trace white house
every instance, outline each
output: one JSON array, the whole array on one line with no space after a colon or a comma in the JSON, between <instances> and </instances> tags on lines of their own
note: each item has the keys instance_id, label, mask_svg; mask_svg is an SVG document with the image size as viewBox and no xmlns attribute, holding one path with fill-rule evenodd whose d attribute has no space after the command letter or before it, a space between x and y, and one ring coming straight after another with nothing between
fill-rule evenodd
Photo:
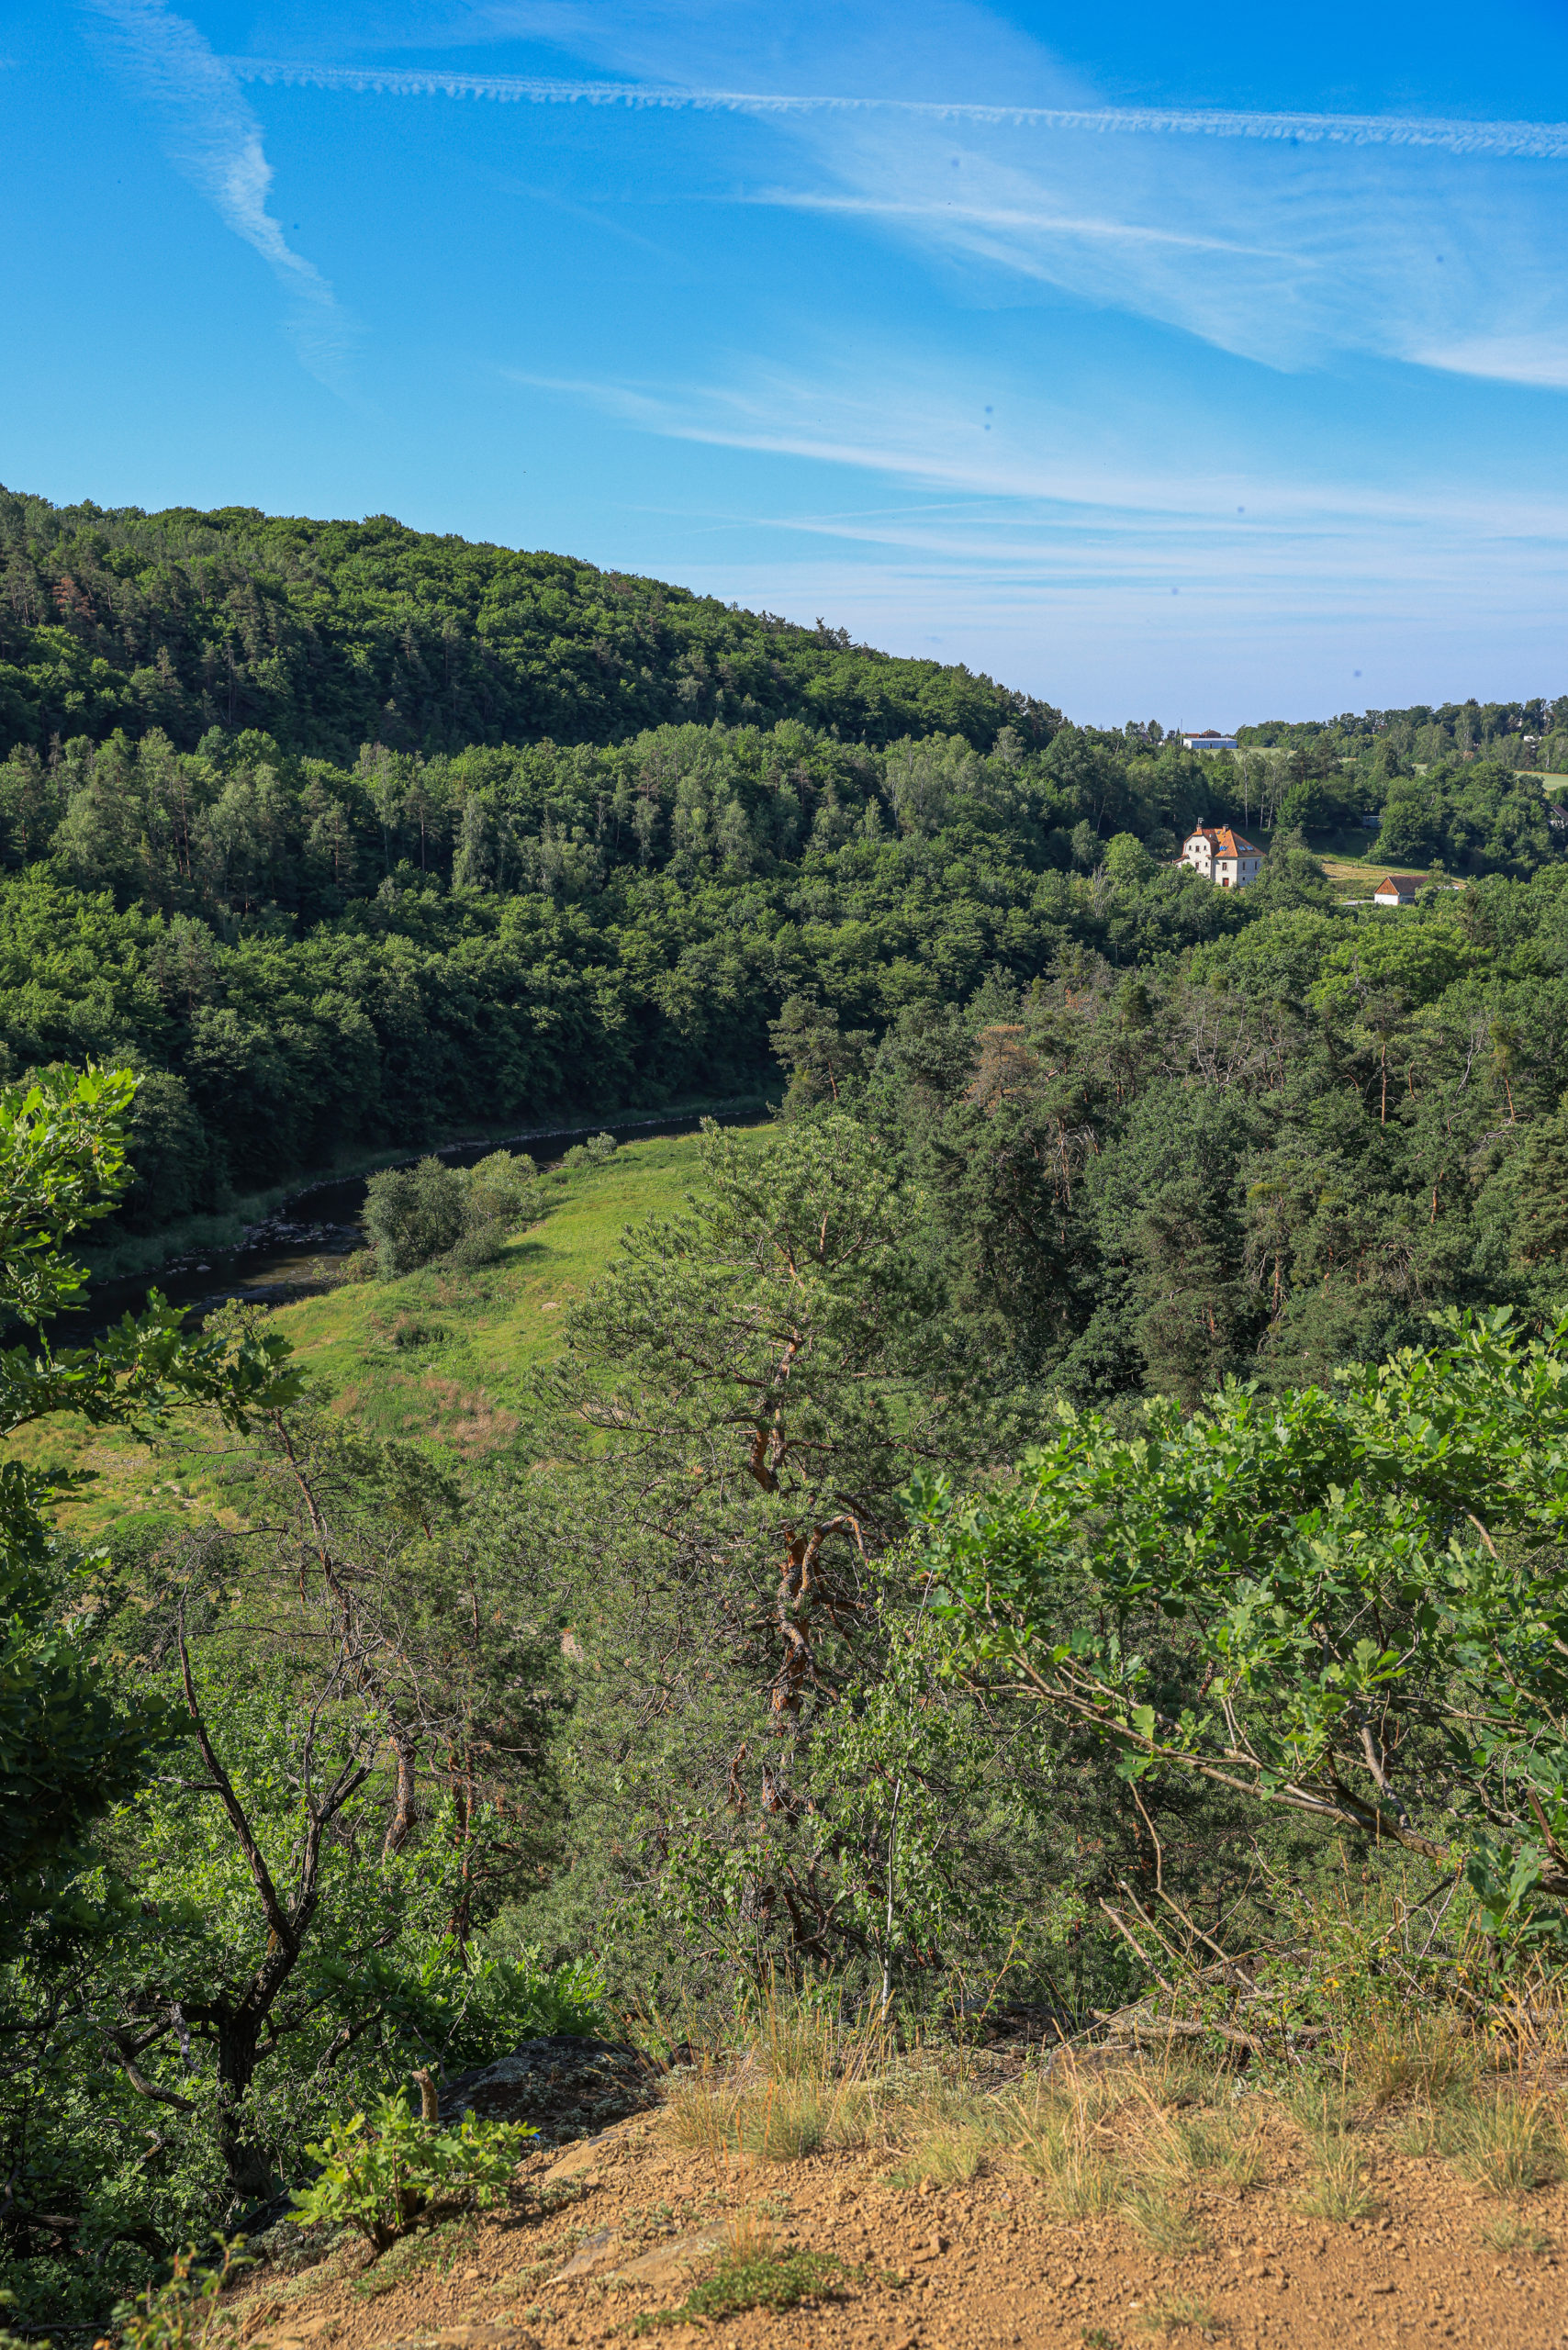
<instances>
[{"instance_id":1,"label":"white house","mask_svg":"<svg viewBox=\"0 0 1568 2350\"><path fill-rule=\"evenodd\" d=\"M1238 739L1234 736L1210 729L1195 733L1183 733L1181 737L1183 746L1190 750L1205 751L1233 751L1238 748Z\"/></svg>"},{"instance_id":2,"label":"white house","mask_svg":"<svg viewBox=\"0 0 1568 2350\"><path fill-rule=\"evenodd\" d=\"M1379 885L1374 893L1374 902L1380 906L1395 907L1414 902L1422 883L1419 877L1407 874L1388 875Z\"/></svg>"},{"instance_id":3,"label":"white house","mask_svg":"<svg viewBox=\"0 0 1568 2350\"><path fill-rule=\"evenodd\" d=\"M1192 832L1183 844L1181 859L1221 888L1243 888L1259 877L1263 853L1230 826L1199 827Z\"/></svg>"}]
</instances>

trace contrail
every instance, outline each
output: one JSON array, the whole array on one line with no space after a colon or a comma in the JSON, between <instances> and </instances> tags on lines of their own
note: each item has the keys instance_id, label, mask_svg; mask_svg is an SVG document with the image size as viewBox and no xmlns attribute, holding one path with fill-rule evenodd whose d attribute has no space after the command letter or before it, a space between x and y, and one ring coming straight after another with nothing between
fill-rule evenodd
<instances>
[{"instance_id":1,"label":"contrail","mask_svg":"<svg viewBox=\"0 0 1568 2350\"><path fill-rule=\"evenodd\" d=\"M1280 143L1406 146L1494 157L1555 160L1568 158L1568 123L1139 107L1070 109L817 95L788 95L482 74L421 68L331 66L305 62L235 57L223 61L239 79L401 95L442 95L530 105L580 104L641 108L708 110L764 116L819 112L875 112L921 118L1097 134L1173 135L1257 140Z\"/></svg>"}]
</instances>

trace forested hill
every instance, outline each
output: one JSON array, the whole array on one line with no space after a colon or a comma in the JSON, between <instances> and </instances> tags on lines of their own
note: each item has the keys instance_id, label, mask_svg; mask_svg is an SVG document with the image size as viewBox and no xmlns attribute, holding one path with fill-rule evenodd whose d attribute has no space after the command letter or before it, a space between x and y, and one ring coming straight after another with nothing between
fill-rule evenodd
<instances>
[{"instance_id":1,"label":"forested hill","mask_svg":"<svg viewBox=\"0 0 1568 2350\"><path fill-rule=\"evenodd\" d=\"M500 743L612 744L657 724L690 720L767 727L786 717L871 745L941 732L988 751L1005 724L1028 745L1044 745L1060 722L1058 711L960 667L880 654L821 623L812 630L588 563L411 531L386 515L355 522L268 517L252 509L143 510L51 504L0 488L0 749L160 729L178 749L194 749L209 730L261 732L295 755L351 761L364 742L428 754Z\"/></svg>"}]
</instances>

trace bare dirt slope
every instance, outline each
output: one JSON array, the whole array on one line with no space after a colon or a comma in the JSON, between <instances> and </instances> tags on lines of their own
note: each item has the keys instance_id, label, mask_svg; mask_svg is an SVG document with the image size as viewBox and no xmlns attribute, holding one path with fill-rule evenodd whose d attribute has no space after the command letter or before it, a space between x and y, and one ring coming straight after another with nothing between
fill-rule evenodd
<instances>
[{"instance_id":1,"label":"bare dirt slope","mask_svg":"<svg viewBox=\"0 0 1568 2350\"><path fill-rule=\"evenodd\" d=\"M511 2210L408 2240L372 2266L348 2246L292 2278L264 2268L245 2290L239 2313L247 2343L280 2350L300 2346L536 2344L543 2350L627 2340L712 2275L801 2276L796 2255L816 2255L815 2287L794 2308L751 2308L658 2328L655 2338L778 2350L841 2344L848 2350L936 2350L1035 2344L1108 2350L1162 2340L1337 2349L1345 2343L1456 2342L1504 2350L1568 2344L1568 2305L1557 2245L1568 2244L1568 2189L1559 2183L1501 2199L1465 2179L1442 2154L1400 2151L1422 2133L1389 2123L1361 2133L1354 2165L1362 2216L1327 2221L1301 2208L1324 2198L1323 2153L1282 2108L1271 2106L1246 2121L1244 2164L1190 2175L1174 2200L1120 2166L1110 2207L1090 2217L1061 2218L1062 2185L1002 2148L983 2155L970 2177L935 2184L884 2142L819 2152L790 2162L744 2160L678 2144L670 2113L640 2113L566 2151L541 2151L524 2167ZM1088 2126L1114 2160L1119 2126L1170 2143L1168 2125L1136 2098Z\"/></svg>"}]
</instances>

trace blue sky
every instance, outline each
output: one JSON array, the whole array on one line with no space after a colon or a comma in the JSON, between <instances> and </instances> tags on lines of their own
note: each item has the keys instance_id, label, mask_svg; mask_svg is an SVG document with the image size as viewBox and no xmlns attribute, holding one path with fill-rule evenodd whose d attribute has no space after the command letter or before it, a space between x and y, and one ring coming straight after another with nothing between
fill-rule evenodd
<instances>
[{"instance_id":1,"label":"blue sky","mask_svg":"<svg viewBox=\"0 0 1568 2350\"><path fill-rule=\"evenodd\" d=\"M751 0L0 0L0 311L10 330L0 383L0 480L57 498L398 517L419 527L569 553L990 671L1088 720L1194 725L1568 688L1568 10L1539 0L1179 10L1135 0L1114 11L905 0L763 8Z\"/></svg>"}]
</instances>

